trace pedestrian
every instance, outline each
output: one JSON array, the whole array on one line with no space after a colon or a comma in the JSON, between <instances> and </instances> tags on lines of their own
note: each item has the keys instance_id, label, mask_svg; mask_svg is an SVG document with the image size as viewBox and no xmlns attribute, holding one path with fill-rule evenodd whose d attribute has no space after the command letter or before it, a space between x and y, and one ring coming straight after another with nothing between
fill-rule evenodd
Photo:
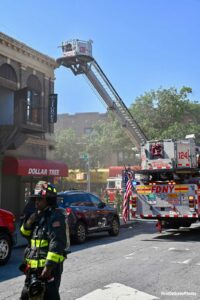
<instances>
[{"instance_id":1,"label":"pedestrian","mask_svg":"<svg viewBox=\"0 0 200 300\"><path fill-rule=\"evenodd\" d=\"M20 299L23 300L33 299L56 300L60 300L59 289L63 267L63 263L66 256L67 239L66 228L66 217L65 210L57 207L57 193L55 187L49 183L42 183L41 188L34 197L36 212L32 213L28 218L24 220L20 229L21 233L28 241L28 245L25 251L24 257L24 261L20 267L26 276L24 285Z\"/></svg>"}]
</instances>

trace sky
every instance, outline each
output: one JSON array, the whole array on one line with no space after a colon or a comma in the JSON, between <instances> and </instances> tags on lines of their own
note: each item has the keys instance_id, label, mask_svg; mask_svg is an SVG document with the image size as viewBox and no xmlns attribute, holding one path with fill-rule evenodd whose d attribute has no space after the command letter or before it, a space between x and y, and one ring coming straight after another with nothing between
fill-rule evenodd
<instances>
[{"instance_id":1,"label":"sky","mask_svg":"<svg viewBox=\"0 0 200 300\"><path fill-rule=\"evenodd\" d=\"M200 0L72 0L50 0L0 0L0 31L55 59L62 56L61 50L58 46L64 41L78 39L87 41L91 39L93 43L93 56L116 90L128 108L134 102L136 98L152 90L174 87L179 90L182 86L188 86L192 88L193 92L189 99L200 102ZM58 114L65 113L72 114L86 112L95 112L104 113L107 109L105 104L98 98L83 75L75 76L70 69L61 67L55 70L55 91L58 95Z\"/></svg>"}]
</instances>

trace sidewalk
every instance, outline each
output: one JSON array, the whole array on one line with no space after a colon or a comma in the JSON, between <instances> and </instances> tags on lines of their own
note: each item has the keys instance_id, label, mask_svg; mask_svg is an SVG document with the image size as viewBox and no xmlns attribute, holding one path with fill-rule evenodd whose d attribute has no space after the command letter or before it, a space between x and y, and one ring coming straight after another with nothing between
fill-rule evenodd
<instances>
[{"instance_id":1,"label":"sidewalk","mask_svg":"<svg viewBox=\"0 0 200 300\"><path fill-rule=\"evenodd\" d=\"M16 227L17 241L16 246L15 244L14 248L25 247L27 244L27 240L23 237L22 236L20 233L19 227L20 227L19 223L16 223ZM126 222L125 224L123 220L120 216L120 227L122 228L126 228L132 225L136 222L138 221L136 220L127 221L127 224Z\"/></svg>"}]
</instances>

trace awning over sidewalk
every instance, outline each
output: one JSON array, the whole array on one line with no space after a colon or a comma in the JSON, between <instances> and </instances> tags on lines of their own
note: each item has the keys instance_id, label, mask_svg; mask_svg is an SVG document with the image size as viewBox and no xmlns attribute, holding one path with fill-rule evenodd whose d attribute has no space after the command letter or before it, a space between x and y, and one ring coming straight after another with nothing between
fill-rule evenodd
<instances>
[{"instance_id":1,"label":"awning over sidewalk","mask_svg":"<svg viewBox=\"0 0 200 300\"><path fill-rule=\"evenodd\" d=\"M68 169L67 165L61 162L56 161L44 160L38 160L34 159L9 157L4 157L3 162L2 173L5 175L9 175L30 176L52 176L63 177L68 176Z\"/></svg>"}]
</instances>

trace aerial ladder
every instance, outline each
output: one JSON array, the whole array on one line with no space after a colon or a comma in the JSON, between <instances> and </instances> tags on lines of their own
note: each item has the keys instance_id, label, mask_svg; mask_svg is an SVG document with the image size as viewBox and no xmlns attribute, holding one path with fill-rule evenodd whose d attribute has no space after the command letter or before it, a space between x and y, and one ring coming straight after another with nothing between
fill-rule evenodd
<instances>
[{"instance_id":1,"label":"aerial ladder","mask_svg":"<svg viewBox=\"0 0 200 300\"><path fill-rule=\"evenodd\" d=\"M63 66L71 69L75 76L81 74L85 75L91 84L98 93L107 106L108 110L111 110L115 115L135 146L138 150L146 143L147 139L145 135L138 124L134 119L132 115L114 88L109 80L96 61L92 55L92 41L83 41L76 39L74 39L69 41L63 42L61 46L63 55L57 59L58 66Z\"/></svg>"},{"instance_id":2,"label":"aerial ladder","mask_svg":"<svg viewBox=\"0 0 200 300\"><path fill-rule=\"evenodd\" d=\"M139 171L140 181L135 187L133 196L135 197L137 205L137 215L143 218L150 219L158 219L157 225L160 231L162 227L169 228L177 228L181 226L188 226L200 219L200 181L199 177L200 163L200 148L195 143L195 138L191 134L186 139L180 140L168 139L148 141L145 135L116 91L92 55L92 41L82 41L77 39L72 41L63 42L61 46L63 55L57 59L58 66L63 66L71 69L75 76L81 74L85 75L107 106L109 110L113 111L135 146L141 152L141 170Z\"/></svg>"},{"instance_id":3,"label":"aerial ladder","mask_svg":"<svg viewBox=\"0 0 200 300\"><path fill-rule=\"evenodd\" d=\"M187 139L177 140L172 139L154 140L148 141L145 135L120 97L92 55L92 41L82 41L74 38L74 40L63 42L61 46L63 55L57 59L58 68L61 65L67 68L70 68L75 75L81 74L85 75L107 106L115 115L128 134L136 148L141 152L141 166L140 175L145 177L140 179L140 184L135 186L134 194L137 199L137 212L143 218L158 220L158 228L177 228L181 226L188 226L200 219L200 179L199 175L200 169L200 148L195 143L195 137L189 135Z\"/></svg>"}]
</instances>

